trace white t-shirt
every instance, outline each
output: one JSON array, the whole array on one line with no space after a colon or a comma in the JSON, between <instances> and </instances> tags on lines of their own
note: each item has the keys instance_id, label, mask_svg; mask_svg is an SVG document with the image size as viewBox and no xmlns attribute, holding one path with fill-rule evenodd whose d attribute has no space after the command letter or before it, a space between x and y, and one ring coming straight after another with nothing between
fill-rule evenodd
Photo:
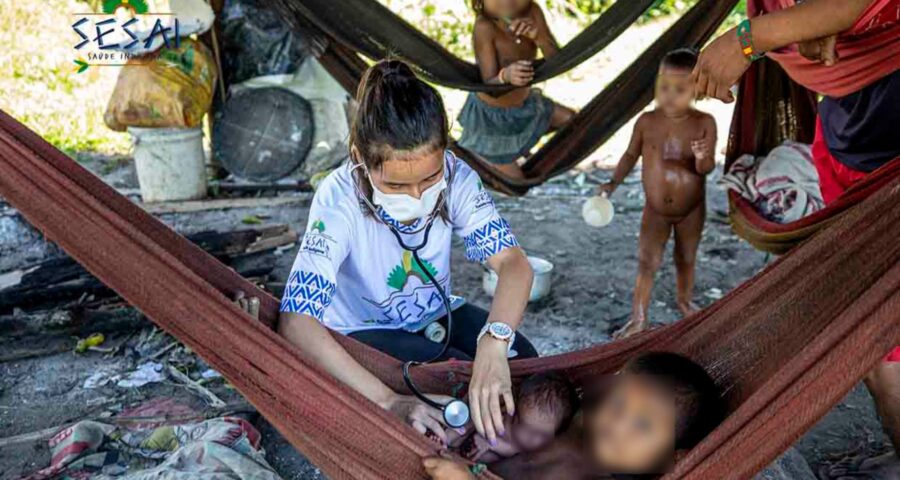
<instances>
[{"instance_id":1,"label":"white t-shirt","mask_svg":"<svg viewBox=\"0 0 900 480\"><path fill-rule=\"evenodd\" d=\"M281 311L305 314L315 317L328 327L344 334L362 330L379 328L396 329L414 324L443 310L440 296L408 252L400 247L387 225L364 211L359 199L348 164L337 169L322 181L313 199L307 229L291 271L280 307ZM445 155L449 225L440 218L435 219L426 245L418 254L446 292L450 294L450 270L451 232L463 238L467 257L471 261L481 262L507 248L519 246L507 222L498 213L491 196L484 188L476 172L448 151ZM379 208L379 216L403 232L419 230L421 219L408 226L396 222ZM424 232L400 235L408 246L421 244Z\"/></svg>"}]
</instances>

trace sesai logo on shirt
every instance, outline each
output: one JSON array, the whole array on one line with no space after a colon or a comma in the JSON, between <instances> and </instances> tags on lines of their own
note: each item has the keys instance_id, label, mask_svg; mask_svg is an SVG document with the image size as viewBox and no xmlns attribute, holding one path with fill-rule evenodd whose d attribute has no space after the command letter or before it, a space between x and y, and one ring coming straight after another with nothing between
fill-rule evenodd
<instances>
[{"instance_id":1,"label":"sesai logo on shirt","mask_svg":"<svg viewBox=\"0 0 900 480\"><path fill-rule=\"evenodd\" d=\"M403 325L415 323L426 317L442 305L441 298L433 284L429 280L425 270L443 285L447 285L448 275L440 276L440 272L428 261L423 260L424 271L414 260L410 251L403 251L400 263L393 268L386 279L386 285L390 288L386 299L378 300L363 297L381 312L381 317L365 322L386 325Z\"/></svg>"},{"instance_id":2,"label":"sesai logo on shirt","mask_svg":"<svg viewBox=\"0 0 900 480\"><path fill-rule=\"evenodd\" d=\"M311 224L310 228L304 236L301 247L301 251L325 257L330 260L331 258L331 248L336 242L333 238L325 233L326 229L325 223L320 218Z\"/></svg>"},{"instance_id":3,"label":"sesai logo on shirt","mask_svg":"<svg viewBox=\"0 0 900 480\"><path fill-rule=\"evenodd\" d=\"M476 211L484 207L493 205L493 200L489 192L485 191L482 181L479 179L477 183L478 187L478 192L475 196L475 199L474 203Z\"/></svg>"},{"instance_id":4,"label":"sesai logo on shirt","mask_svg":"<svg viewBox=\"0 0 900 480\"><path fill-rule=\"evenodd\" d=\"M413 261L410 251L404 251L400 265L395 266L387 278L387 285L395 290L403 290L410 276L415 276L420 280L423 285L429 283L428 276L422 269L417 262ZM438 273L432 264L423 260L423 264L432 277L436 277Z\"/></svg>"},{"instance_id":5,"label":"sesai logo on shirt","mask_svg":"<svg viewBox=\"0 0 900 480\"><path fill-rule=\"evenodd\" d=\"M104 0L102 4L103 12L107 14L115 14L119 8L124 8L130 10L135 14L146 14L148 11L148 4L143 0Z\"/></svg>"}]
</instances>

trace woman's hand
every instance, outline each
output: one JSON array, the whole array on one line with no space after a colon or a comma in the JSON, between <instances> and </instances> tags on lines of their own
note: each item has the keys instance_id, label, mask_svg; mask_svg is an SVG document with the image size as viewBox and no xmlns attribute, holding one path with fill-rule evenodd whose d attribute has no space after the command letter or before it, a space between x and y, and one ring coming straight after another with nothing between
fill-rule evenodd
<instances>
[{"instance_id":1,"label":"woman's hand","mask_svg":"<svg viewBox=\"0 0 900 480\"><path fill-rule=\"evenodd\" d=\"M729 88L736 84L744 73L749 67L751 62L743 53L735 29L731 29L709 44L700 54L692 75L695 82L695 93L697 98L713 97L727 103L735 100Z\"/></svg>"},{"instance_id":2,"label":"woman's hand","mask_svg":"<svg viewBox=\"0 0 900 480\"><path fill-rule=\"evenodd\" d=\"M432 432L440 441L444 445L448 444L442 412L435 408L425 404L413 396L394 394L383 407L401 418L421 434L426 435L428 431ZM448 396L436 395L428 395L428 397L440 403L445 404L454 399Z\"/></svg>"},{"instance_id":3,"label":"woman's hand","mask_svg":"<svg viewBox=\"0 0 900 480\"><path fill-rule=\"evenodd\" d=\"M501 396L508 415L514 415L515 407L507 355L508 349L508 343L485 335L478 344L475 357L472 376L469 388L469 404L473 422L477 431L488 439L491 444L496 445L497 434L505 436L503 413L501 409Z\"/></svg>"},{"instance_id":4,"label":"woman's hand","mask_svg":"<svg viewBox=\"0 0 900 480\"><path fill-rule=\"evenodd\" d=\"M466 465L449 459L433 456L435 457L428 457L423 460L423 465L430 477L434 480L469 480L475 478Z\"/></svg>"},{"instance_id":5,"label":"woman's hand","mask_svg":"<svg viewBox=\"0 0 900 480\"><path fill-rule=\"evenodd\" d=\"M534 70L531 61L521 60L512 63L505 67L501 71L501 78L505 83L509 83L515 86L526 86L534 79Z\"/></svg>"}]
</instances>

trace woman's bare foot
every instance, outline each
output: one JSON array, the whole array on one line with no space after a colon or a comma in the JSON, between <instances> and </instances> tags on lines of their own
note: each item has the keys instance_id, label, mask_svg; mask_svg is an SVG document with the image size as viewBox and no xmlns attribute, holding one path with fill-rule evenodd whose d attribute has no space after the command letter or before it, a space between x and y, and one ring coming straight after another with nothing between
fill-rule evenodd
<instances>
[{"instance_id":1,"label":"woman's bare foot","mask_svg":"<svg viewBox=\"0 0 900 480\"><path fill-rule=\"evenodd\" d=\"M900 460L895 453L889 453L879 456L866 459L849 459L823 469L820 473L821 476L830 480L858 480L862 479L885 480L900 480Z\"/></svg>"},{"instance_id":2,"label":"woman's bare foot","mask_svg":"<svg viewBox=\"0 0 900 480\"><path fill-rule=\"evenodd\" d=\"M676 302L679 310L684 317L690 316L692 314L702 309L692 301L686 301L680 300Z\"/></svg>"}]
</instances>

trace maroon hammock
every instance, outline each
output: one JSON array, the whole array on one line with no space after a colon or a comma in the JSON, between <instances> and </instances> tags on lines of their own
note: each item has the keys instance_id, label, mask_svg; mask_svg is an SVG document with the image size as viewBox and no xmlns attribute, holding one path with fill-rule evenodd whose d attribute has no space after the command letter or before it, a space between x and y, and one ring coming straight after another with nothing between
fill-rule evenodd
<instances>
[{"instance_id":1,"label":"maroon hammock","mask_svg":"<svg viewBox=\"0 0 900 480\"><path fill-rule=\"evenodd\" d=\"M270 328L277 319L278 301L155 219L5 113L0 112L0 193L46 236L166 331L182 341L219 371L296 447L331 478L398 479L425 478L420 458L436 453L435 446L399 420L329 376ZM673 479L749 478L775 458L838 402L892 346L900 343L900 213L900 179L895 179L828 227L705 310L678 323L617 342L557 356L511 362L515 379L540 371L559 370L577 382L616 370L636 352L667 349L685 354L705 366L724 390L730 409L729 417L666 476ZM446 393L468 377L470 363L449 362L416 369L416 380L427 392ZM403 388L398 361L340 335L339 339L355 358L394 388ZM261 323L247 316L228 299L238 290L261 299Z\"/></svg>"}]
</instances>

